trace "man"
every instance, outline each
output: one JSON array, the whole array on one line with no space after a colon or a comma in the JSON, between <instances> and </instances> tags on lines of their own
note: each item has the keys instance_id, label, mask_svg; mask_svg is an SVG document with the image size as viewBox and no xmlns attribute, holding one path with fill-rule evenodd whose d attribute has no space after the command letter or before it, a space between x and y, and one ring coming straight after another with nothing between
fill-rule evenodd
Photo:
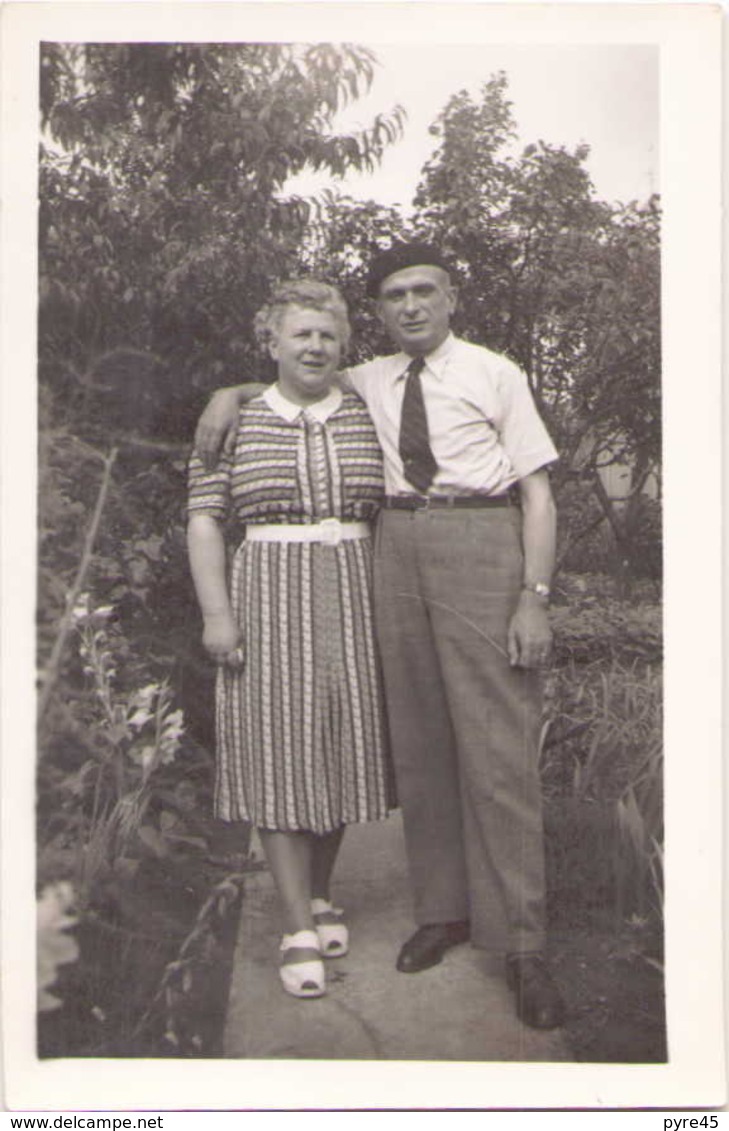
<instances>
[{"instance_id":1,"label":"man","mask_svg":"<svg viewBox=\"0 0 729 1131\"><path fill-rule=\"evenodd\" d=\"M537 753L540 712L538 668L547 658L552 640L546 612L554 560L555 511L546 467L558 457L534 406L524 374L509 359L454 337L449 328L457 298L439 250L423 243L402 243L377 256L371 264L367 290L399 352L350 369L346 379L367 403L384 453L387 496L375 542L375 605L396 774L418 929L401 949L396 967L411 974L438 964L449 948L470 938L475 946L505 954L507 982L516 995L517 1013L526 1024L547 1030L563 1023L564 1005L543 961L545 911L543 841ZM203 451L220 443L221 399L201 420L197 440Z\"/></svg>"}]
</instances>

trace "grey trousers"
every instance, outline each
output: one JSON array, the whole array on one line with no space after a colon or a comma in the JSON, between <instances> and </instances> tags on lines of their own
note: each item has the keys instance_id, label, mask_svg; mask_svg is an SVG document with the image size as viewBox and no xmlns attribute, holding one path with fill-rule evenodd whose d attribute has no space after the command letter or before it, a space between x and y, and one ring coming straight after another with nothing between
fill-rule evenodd
<instances>
[{"instance_id":1,"label":"grey trousers","mask_svg":"<svg viewBox=\"0 0 729 1131\"><path fill-rule=\"evenodd\" d=\"M497 953L541 950L544 943L544 875L541 797L537 758L540 717L539 675L509 666L506 650L507 627L522 585L521 510L511 507L496 509L435 509L413 512L386 510L380 515L375 546L375 609L399 802L402 809L416 923L420 924L470 919L473 944Z\"/></svg>"}]
</instances>

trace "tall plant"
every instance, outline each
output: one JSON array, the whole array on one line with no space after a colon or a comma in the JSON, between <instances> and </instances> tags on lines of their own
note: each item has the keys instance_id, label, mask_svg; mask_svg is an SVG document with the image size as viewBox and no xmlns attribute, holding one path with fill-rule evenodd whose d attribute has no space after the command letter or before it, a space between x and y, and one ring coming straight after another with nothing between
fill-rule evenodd
<instances>
[{"instance_id":1,"label":"tall plant","mask_svg":"<svg viewBox=\"0 0 729 1131\"><path fill-rule=\"evenodd\" d=\"M41 797L41 805L51 813L44 832L62 826L51 836L41 839L41 870L46 856L52 860L58 849L70 849L73 878L78 907L85 908L93 897L96 881L111 870L128 849L141 826L155 792L157 771L175 759L183 732L182 710L174 706L171 690L164 681L126 690L118 686L120 664L123 660L123 642L109 624L114 610L108 606L93 606L87 593L80 596L73 613L87 691L77 699L72 713L76 727L83 732L88 756L72 774L56 776L52 783L45 778L47 791L56 798L57 806L50 805L50 796ZM65 813L65 819L58 820L58 813Z\"/></svg>"}]
</instances>

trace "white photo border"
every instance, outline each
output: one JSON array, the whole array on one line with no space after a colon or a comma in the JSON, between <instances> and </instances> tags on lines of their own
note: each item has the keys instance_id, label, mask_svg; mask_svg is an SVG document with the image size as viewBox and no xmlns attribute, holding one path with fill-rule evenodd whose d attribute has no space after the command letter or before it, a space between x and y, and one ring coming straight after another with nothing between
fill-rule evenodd
<instances>
[{"instance_id":1,"label":"white photo border","mask_svg":"<svg viewBox=\"0 0 729 1131\"><path fill-rule=\"evenodd\" d=\"M721 7L708 4L518 4L400 2L147 3L6 3L2 13L2 356L0 478L2 486L2 1034L7 1108L33 1110L385 1108L687 1108L720 1106L725 1100L723 969L723 819L721 615L722 568L721 223ZM666 934L669 1061L666 1065L259 1061L36 1060L34 1017L34 871L33 826L35 609L35 341L38 46L42 40L295 41L360 41L363 26L369 46L382 42L653 44L660 50L663 256L666 711Z\"/></svg>"}]
</instances>

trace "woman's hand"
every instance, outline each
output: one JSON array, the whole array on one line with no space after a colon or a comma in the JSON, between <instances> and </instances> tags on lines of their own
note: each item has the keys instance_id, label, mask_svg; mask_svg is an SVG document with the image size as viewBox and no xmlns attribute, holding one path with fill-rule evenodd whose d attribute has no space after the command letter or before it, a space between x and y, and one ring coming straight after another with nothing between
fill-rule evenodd
<instances>
[{"instance_id":1,"label":"woman's hand","mask_svg":"<svg viewBox=\"0 0 729 1131\"><path fill-rule=\"evenodd\" d=\"M243 658L240 649L242 634L231 613L226 611L207 615L204 618L203 645L216 663L229 663L239 667Z\"/></svg>"}]
</instances>

